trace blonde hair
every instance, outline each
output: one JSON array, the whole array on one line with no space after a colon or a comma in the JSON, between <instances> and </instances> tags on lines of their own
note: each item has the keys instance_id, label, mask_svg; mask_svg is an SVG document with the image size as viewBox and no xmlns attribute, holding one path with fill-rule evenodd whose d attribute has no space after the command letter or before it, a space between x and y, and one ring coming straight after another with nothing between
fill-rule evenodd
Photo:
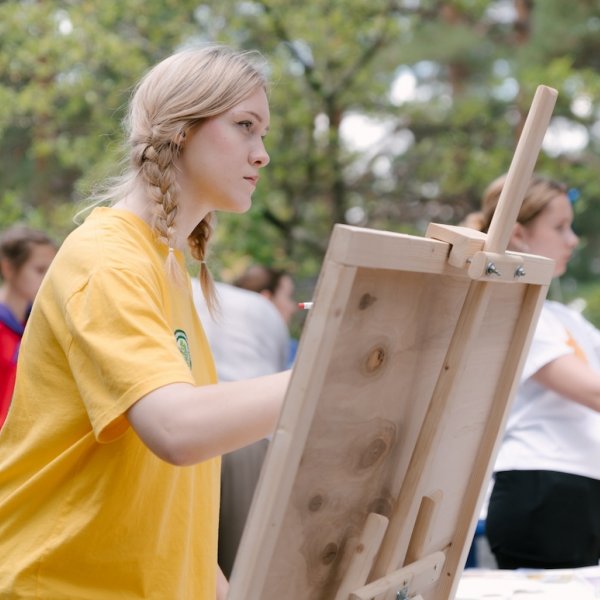
<instances>
[{"instance_id":1,"label":"blonde hair","mask_svg":"<svg viewBox=\"0 0 600 600\"><path fill-rule=\"evenodd\" d=\"M567 194L567 187L560 182L538 175L534 175L527 189L516 221L522 225L526 225L535 219L555 197ZM484 232L488 231L506 179L506 173L490 183L484 192L481 204L481 210L467 215L462 225Z\"/></svg>"},{"instance_id":2,"label":"blonde hair","mask_svg":"<svg viewBox=\"0 0 600 600\"><path fill-rule=\"evenodd\" d=\"M240 52L219 44L182 50L159 62L143 77L134 90L124 124L127 135L127 145L129 168L101 197L105 200L117 201L139 184L143 185L152 204L153 226L158 238L171 249L175 231L178 206L178 194L175 162L183 150L186 134L194 127L208 118L217 116L231 109L261 87L266 89L267 83L263 64L259 64L260 53L254 51ZM195 228L188 238L192 256L200 262L200 282L209 306L215 307L215 294L213 281L205 262L208 244L212 231L213 216L210 212ZM181 279L181 271L172 251L168 251L166 269L176 280Z\"/></svg>"}]
</instances>

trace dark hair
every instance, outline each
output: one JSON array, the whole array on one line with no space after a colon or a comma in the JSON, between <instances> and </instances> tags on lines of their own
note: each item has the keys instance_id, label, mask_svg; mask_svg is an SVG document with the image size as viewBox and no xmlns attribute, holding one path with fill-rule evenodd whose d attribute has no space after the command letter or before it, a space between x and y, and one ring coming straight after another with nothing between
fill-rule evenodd
<instances>
[{"instance_id":1,"label":"dark hair","mask_svg":"<svg viewBox=\"0 0 600 600\"><path fill-rule=\"evenodd\" d=\"M535 219L556 196L568 194L567 185L540 175L534 175L527 189L516 221L522 225L526 225ZM466 218L462 224L487 233L506 179L506 174L494 180L486 189L482 197L481 210L470 214Z\"/></svg>"},{"instance_id":2,"label":"dark hair","mask_svg":"<svg viewBox=\"0 0 600 600\"><path fill-rule=\"evenodd\" d=\"M261 265L253 265L246 270L241 276L234 280L233 284L238 287L259 293L263 291L268 291L274 294L279 286L281 279L288 275L285 271L275 269Z\"/></svg>"},{"instance_id":3,"label":"dark hair","mask_svg":"<svg viewBox=\"0 0 600 600\"><path fill-rule=\"evenodd\" d=\"M45 232L22 225L15 225L0 233L0 260L7 260L17 271L27 262L31 255L33 245L49 245L56 248L56 244Z\"/></svg>"}]
</instances>

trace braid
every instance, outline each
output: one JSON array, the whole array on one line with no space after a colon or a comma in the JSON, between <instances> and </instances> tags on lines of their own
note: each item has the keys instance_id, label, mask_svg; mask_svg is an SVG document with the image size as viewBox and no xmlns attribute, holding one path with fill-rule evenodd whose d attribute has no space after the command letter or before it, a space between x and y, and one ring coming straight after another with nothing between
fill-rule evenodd
<instances>
[{"instance_id":1,"label":"braid","mask_svg":"<svg viewBox=\"0 0 600 600\"><path fill-rule=\"evenodd\" d=\"M157 147L150 142L145 147L140 156L140 173L146 182L149 197L153 204L153 226L158 235L158 239L170 248L166 261L167 272L172 276L175 281L182 283L183 279L180 267L171 251L175 228L175 221L177 214L176 187L176 180L174 162L181 148L173 143L162 144Z\"/></svg>"},{"instance_id":2,"label":"braid","mask_svg":"<svg viewBox=\"0 0 600 600\"><path fill-rule=\"evenodd\" d=\"M202 221L197 225L188 238L188 242L190 247L192 256L200 262L200 272L199 277L203 293L205 297L210 311L213 312L216 308L216 297L214 285L211 274L206 265L205 259L207 254L209 240L212 234L213 226L213 213L208 213Z\"/></svg>"}]
</instances>

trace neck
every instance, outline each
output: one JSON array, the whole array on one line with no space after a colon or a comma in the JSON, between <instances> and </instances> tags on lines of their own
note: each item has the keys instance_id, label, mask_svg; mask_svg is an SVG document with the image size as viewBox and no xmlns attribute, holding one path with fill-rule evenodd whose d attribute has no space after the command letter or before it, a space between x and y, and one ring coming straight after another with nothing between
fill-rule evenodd
<instances>
[{"instance_id":1,"label":"neck","mask_svg":"<svg viewBox=\"0 0 600 600\"><path fill-rule=\"evenodd\" d=\"M25 318L27 310L30 306L30 302L12 289L6 284L0 287L0 302L9 308L10 310L20 322L23 322Z\"/></svg>"},{"instance_id":2,"label":"neck","mask_svg":"<svg viewBox=\"0 0 600 600\"><path fill-rule=\"evenodd\" d=\"M187 240L189 236L195 228L204 218L208 212L200 206L198 202L188 199L185 194L181 193L178 196L178 203L177 214L175 222L175 235L171 243L173 248L184 249L187 245ZM132 212L142 219L152 227L153 217L147 195L144 191L137 189L126 197L114 204L114 207Z\"/></svg>"}]
</instances>

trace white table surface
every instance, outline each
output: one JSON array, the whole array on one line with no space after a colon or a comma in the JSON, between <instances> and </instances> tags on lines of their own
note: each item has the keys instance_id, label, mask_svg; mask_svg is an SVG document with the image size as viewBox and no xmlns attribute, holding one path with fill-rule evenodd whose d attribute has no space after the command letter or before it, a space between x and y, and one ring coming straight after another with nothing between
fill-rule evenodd
<instances>
[{"instance_id":1,"label":"white table surface","mask_svg":"<svg viewBox=\"0 0 600 600\"><path fill-rule=\"evenodd\" d=\"M485 569L471 569L465 570L459 584L455 600L595 600L600 598L600 566L579 569L561 570L520 570L512 571Z\"/></svg>"}]
</instances>

